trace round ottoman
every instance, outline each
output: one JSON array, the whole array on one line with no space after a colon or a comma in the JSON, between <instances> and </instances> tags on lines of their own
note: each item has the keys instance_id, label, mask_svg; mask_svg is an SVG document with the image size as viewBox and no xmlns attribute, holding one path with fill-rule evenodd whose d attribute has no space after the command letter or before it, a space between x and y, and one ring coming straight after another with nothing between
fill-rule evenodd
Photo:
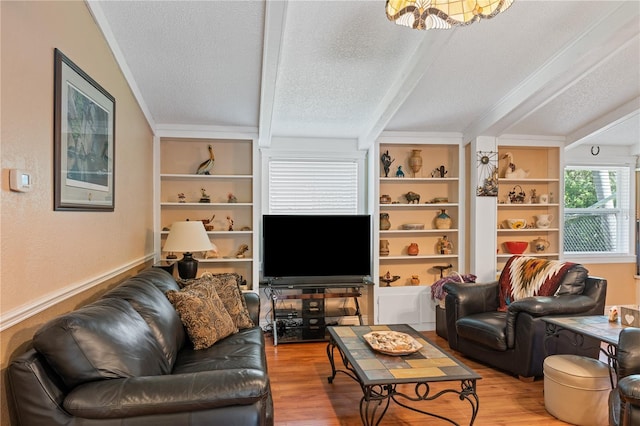
<instances>
[{"instance_id":1,"label":"round ottoman","mask_svg":"<svg viewBox=\"0 0 640 426\"><path fill-rule=\"evenodd\" d=\"M546 411L558 419L575 425L590 426L608 425L608 397L611 390L609 371L607 364L596 359L574 355L554 355L546 358L543 365L544 379L544 399Z\"/></svg>"}]
</instances>

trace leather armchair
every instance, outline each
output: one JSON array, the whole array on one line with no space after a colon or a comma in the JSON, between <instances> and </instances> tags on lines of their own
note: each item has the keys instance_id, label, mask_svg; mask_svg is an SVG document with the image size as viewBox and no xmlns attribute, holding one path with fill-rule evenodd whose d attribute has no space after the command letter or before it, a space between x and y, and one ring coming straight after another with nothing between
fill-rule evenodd
<instances>
[{"instance_id":1,"label":"leather armchair","mask_svg":"<svg viewBox=\"0 0 640 426\"><path fill-rule=\"evenodd\" d=\"M566 293L562 295L529 297L512 302L505 312L499 310L499 282L470 284L450 283L445 284L446 295L445 304L448 343L451 348L469 357L511 373L523 379L529 379L543 375L543 360L548 355L562 353L574 353L587 356L597 357L599 342L585 345L584 349L574 347L565 339L551 339L545 342L546 326L542 318L549 315L600 315L604 313L607 281L601 278L587 277L581 294Z\"/></svg>"},{"instance_id":2,"label":"leather armchair","mask_svg":"<svg viewBox=\"0 0 640 426\"><path fill-rule=\"evenodd\" d=\"M609 424L612 426L631 426L640 424L640 328L625 328L620 332L617 354L617 366L618 364L617 376L618 380L616 388L611 391L609 398Z\"/></svg>"}]
</instances>

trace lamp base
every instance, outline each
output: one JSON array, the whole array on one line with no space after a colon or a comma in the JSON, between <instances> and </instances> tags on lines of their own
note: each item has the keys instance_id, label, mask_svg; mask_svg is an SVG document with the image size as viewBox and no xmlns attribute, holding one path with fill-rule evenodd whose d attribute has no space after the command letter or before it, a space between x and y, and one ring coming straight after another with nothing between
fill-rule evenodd
<instances>
[{"instance_id":1,"label":"lamp base","mask_svg":"<svg viewBox=\"0 0 640 426\"><path fill-rule=\"evenodd\" d=\"M194 259L192 253L186 252L181 260L177 262L178 266L178 273L180 278L185 279L192 279L196 278L198 266L198 260Z\"/></svg>"}]
</instances>

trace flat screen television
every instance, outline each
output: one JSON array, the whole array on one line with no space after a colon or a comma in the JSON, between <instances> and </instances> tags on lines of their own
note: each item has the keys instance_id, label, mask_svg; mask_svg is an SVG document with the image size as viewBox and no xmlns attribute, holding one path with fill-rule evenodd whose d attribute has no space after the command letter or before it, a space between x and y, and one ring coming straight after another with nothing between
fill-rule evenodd
<instances>
[{"instance_id":1,"label":"flat screen television","mask_svg":"<svg viewBox=\"0 0 640 426\"><path fill-rule=\"evenodd\" d=\"M263 215L263 276L268 278L305 277L368 276L371 272L371 217L367 215Z\"/></svg>"}]
</instances>

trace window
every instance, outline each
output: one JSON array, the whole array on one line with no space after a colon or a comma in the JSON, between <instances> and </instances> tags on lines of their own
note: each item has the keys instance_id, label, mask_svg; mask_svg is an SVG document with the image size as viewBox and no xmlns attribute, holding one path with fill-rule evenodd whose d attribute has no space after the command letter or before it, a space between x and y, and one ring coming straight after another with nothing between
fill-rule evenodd
<instances>
[{"instance_id":1,"label":"window","mask_svg":"<svg viewBox=\"0 0 640 426\"><path fill-rule=\"evenodd\" d=\"M566 166L564 174L564 183L565 187L564 200L564 253L571 255L591 254L606 255L630 254L630 167L574 166Z\"/></svg>"},{"instance_id":2,"label":"window","mask_svg":"<svg viewBox=\"0 0 640 426\"><path fill-rule=\"evenodd\" d=\"M358 162L354 160L350 161L337 161L331 160L323 161L301 160L270 160L269 165L269 213L274 214L310 213L317 214L358 214Z\"/></svg>"}]
</instances>

